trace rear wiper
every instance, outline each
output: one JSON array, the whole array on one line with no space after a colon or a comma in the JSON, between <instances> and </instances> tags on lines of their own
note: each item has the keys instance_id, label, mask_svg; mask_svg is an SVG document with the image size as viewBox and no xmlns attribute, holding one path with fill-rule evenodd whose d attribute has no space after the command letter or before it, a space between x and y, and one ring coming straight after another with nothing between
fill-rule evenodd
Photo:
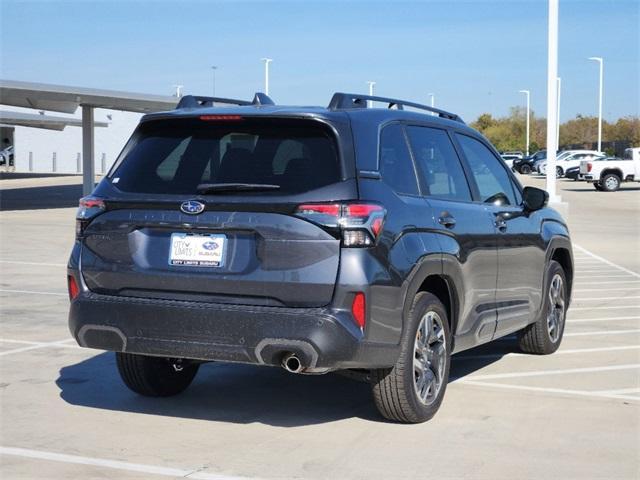
<instances>
[{"instance_id":1,"label":"rear wiper","mask_svg":"<svg viewBox=\"0 0 640 480\"><path fill-rule=\"evenodd\" d=\"M216 183L212 184L206 183L198 185L196 188L198 193L205 194L228 192L264 191L275 190L279 190L281 186L272 184L235 183Z\"/></svg>"}]
</instances>

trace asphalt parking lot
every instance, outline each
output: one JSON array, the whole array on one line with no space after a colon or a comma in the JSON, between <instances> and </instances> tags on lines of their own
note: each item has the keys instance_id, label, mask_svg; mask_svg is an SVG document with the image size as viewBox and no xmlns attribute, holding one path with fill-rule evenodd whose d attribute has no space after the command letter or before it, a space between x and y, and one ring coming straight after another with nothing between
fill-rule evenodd
<instances>
[{"instance_id":1,"label":"asphalt parking lot","mask_svg":"<svg viewBox=\"0 0 640 480\"><path fill-rule=\"evenodd\" d=\"M576 266L575 291L561 350L550 357L516 354L514 339L506 339L454 356L450 385L441 410L431 422L419 425L399 425L383 422L372 404L368 385L334 375L313 377L289 375L282 370L238 365L209 364L203 367L191 388L178 397L163 399L141 398L126 390L116 373L114 355L77 347L68 333L65 267L74 234L74 196L79 194L79 177L0 180L2 204L0 215L0 374L0 474L3 478L138 479L175 478L208 479L266 478L361 479L455 478L488 479L537 478L553 479L582 478L631 479L640 477L640 191L639 184L626 185L617 193L599 193L587 184L559 180L561 198L568 203ZM543 180L528 176L522 182L542 186Z\"/></svg>"}]
</instances>

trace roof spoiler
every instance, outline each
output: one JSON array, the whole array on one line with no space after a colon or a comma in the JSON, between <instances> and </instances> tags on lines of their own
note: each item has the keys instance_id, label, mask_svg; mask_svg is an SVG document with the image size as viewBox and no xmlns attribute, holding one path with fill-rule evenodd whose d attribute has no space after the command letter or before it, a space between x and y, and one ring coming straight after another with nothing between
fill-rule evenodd
<instances>
[{"instance_id":1,"label":"roof spoiler","mask_svg":"<svg viewBox=\"0 0 640 480\"><path fill-rule=\"evenodd\" d=\"M270 97L263 93L257 92L254 96L253 100L251 101L218 97L198 96L188 95L182 96L176 108L176 109L209 107L214 107L216 103L231 105L246 106L275 105L275 103Z\"/></svg>"},{"instance_id":2,"label":"roof spoiler","mask_svg":"<svg viewBox=\"0 0 640 480\"><path fill-rule=\"evenodd\" d=\"M362 108L368 108L367 101L374 101L388 104L388 109L395 108L399 110L404 110L404 107L410 107L431 112L436 114L440 117L459 122L464 124L465 122L456 114L425 105L397 99L361 94L344 93L338 92L333 95L328 107L331 110L336 110Z\"/></svg>"}]
</instances>

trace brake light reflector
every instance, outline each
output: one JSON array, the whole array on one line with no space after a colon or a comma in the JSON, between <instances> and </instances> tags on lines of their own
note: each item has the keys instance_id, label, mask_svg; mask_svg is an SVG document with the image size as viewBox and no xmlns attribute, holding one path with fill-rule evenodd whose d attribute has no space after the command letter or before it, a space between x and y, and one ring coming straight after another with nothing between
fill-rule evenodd
<instances>
[{"instance_id":1,"label":"brake light reflector","mask_svg":"<svg viewBox=\"0 0 640 480\"><path fill-rule=\"evenodd\" d=\"M79 295L80 291L79 287L75 279L72 275L68 275L68 286L69 300L73 300Z\"/></svg>"},{"instance_id":2,"label":"brake light reflector","mask_svg":"<svg viewBox=\"0 0 640 480\"><path fill-rule=\"evenodd\" d=\"M590 163L587 163L587 172L591 172L591 171L593 167L592 163L588 162Z\"/></svg>"},{"instance_id":3,"label":"brake light reflector","mask_svg":"<svg viewBox=\"0 0 640 480\"><path fill-rule=\"evenodd\" d=\"M370 203L323 203L321 204L302 204L297 207L295 214L320 225L331 228L341 228L343 245L347 247L366 247L374 245L382 230L386 211L381 205Z\"/></svg>"},{"instance_id":4,"label":"brake light reflector","mask_svg":"<svg viewBox=\"0 0 640 480\"><path fill-rule=\"evenodd\" d=\"M80 198L79 203L79 207L76 214L76 236L77 238L81 236L84 230L93 218L105 211L106 207L104 200L100 198L91 196Z\"/></svg>"},{"instance_id":5,"label":"brake light reflector","mask_svg":"<svg viewBox=\"0 0 640 480\"><path fill-rule=\"evenodd\" d=\"M338 204L304 204L297 207L297 214L308 215L319 214L332 216L336 217L340 215L341 206Z\"/></svg>"},{"instance_id":6,"label":"brake light reflector","mask_svg":"<svg viewBox=\"0 0 640 480\"><path fill-rule=\"evenodd\" d=\"M384 209L381 206L373 204L349 204L345 206L345 210L346 216L351 217L368 217L371 213L381 211Z\"/></svg>"},{"instance_id":7,"label":"brake light reflector","mask_svg":"<svg viewBox=\"0 0 640 480\"><path fill-rule=\"evenodd\" d=\"M352 304L352 314L356 324L361 330L364 330L366 320L365 293L359 292L355 294Z\"/></svg>"}]
</instances>

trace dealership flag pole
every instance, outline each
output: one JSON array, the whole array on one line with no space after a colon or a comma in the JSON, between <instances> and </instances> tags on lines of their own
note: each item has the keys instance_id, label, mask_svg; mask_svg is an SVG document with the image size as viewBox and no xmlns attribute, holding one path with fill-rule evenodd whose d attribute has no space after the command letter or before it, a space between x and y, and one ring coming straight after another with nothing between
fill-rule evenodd
<instances>
[{"instance_id":1,"label":"dealership flag pole","mask_svg":"<svg viewBox=\"0 0 640 480\"><path fill-rule=\"evenodd\" d=\"M556 156L557 146L556 142L557 128L557 63L558 39L558 6L559 0L549 0L548 3L549 10L548 15L548 57L547 80L547 125L546 134L547 156L546 179L546 188L551 202L559 202L560 198L556 194Z\"/></svg>"},{"instance_id":2,"label":"dealership flag pole","mask_svg":"<svg viewBox=\"0 0 640 480\"><path fill-rule=\"evenodd\" d=\"M265 92L263 92L267 95L269 95L269 63L273 61L271 58L262 58L262 61L264 61L265 70L264 75L265 73L264 86Z\"/></svg>"},{"instance_id":3,"label":"dealership flag pole","mask_svg":"<svg viewBox=\"0 0 640 480\"><path fill-rule=\"evenodd\" d=\"M526 156L529 156L530 152L530 95L530 90L521 90L518 92L526 94L526 150Z\"/></svg>"},{"instance_id":4,"label":"dealership flag pole","mask_svg":"<svg viewBox=\"0 0 640 480\"><path fill-rule=\"evenodd\" d=\"M561 79L559 76L557 79L557 116L556 123L557 121L556 130L556 144L557 148L559 148L560 130L560 116L561 94Z\"/></svg>"},{"instance_id":5,"label":"dealership flag pole","mask_svg":"<svg viewBox=\"0 0 640 480\"><path fill-rule=\"evenodd\" d=\"M601 152L602 144L602 119L603 85L603 57L590 57L589 60L597 61L599 64L599 84L598 107L598 141L597 148L598 152Z\"/></svg>"},{"instance_id":6,"label":"dealership flag pole","mask_svg":"<svg viewBox=\"0 0 640 480\"><path fill-rule=\"evenodd\" d=\"M369 90L369 95L372 96L374 95L374 88L376 84L376 82L374 81L367 81L366 83L368 84ZM373 107L373 103L374 102L370 101L368 103L368 108L372 108Z\"/></svg>"}]
</instances>

